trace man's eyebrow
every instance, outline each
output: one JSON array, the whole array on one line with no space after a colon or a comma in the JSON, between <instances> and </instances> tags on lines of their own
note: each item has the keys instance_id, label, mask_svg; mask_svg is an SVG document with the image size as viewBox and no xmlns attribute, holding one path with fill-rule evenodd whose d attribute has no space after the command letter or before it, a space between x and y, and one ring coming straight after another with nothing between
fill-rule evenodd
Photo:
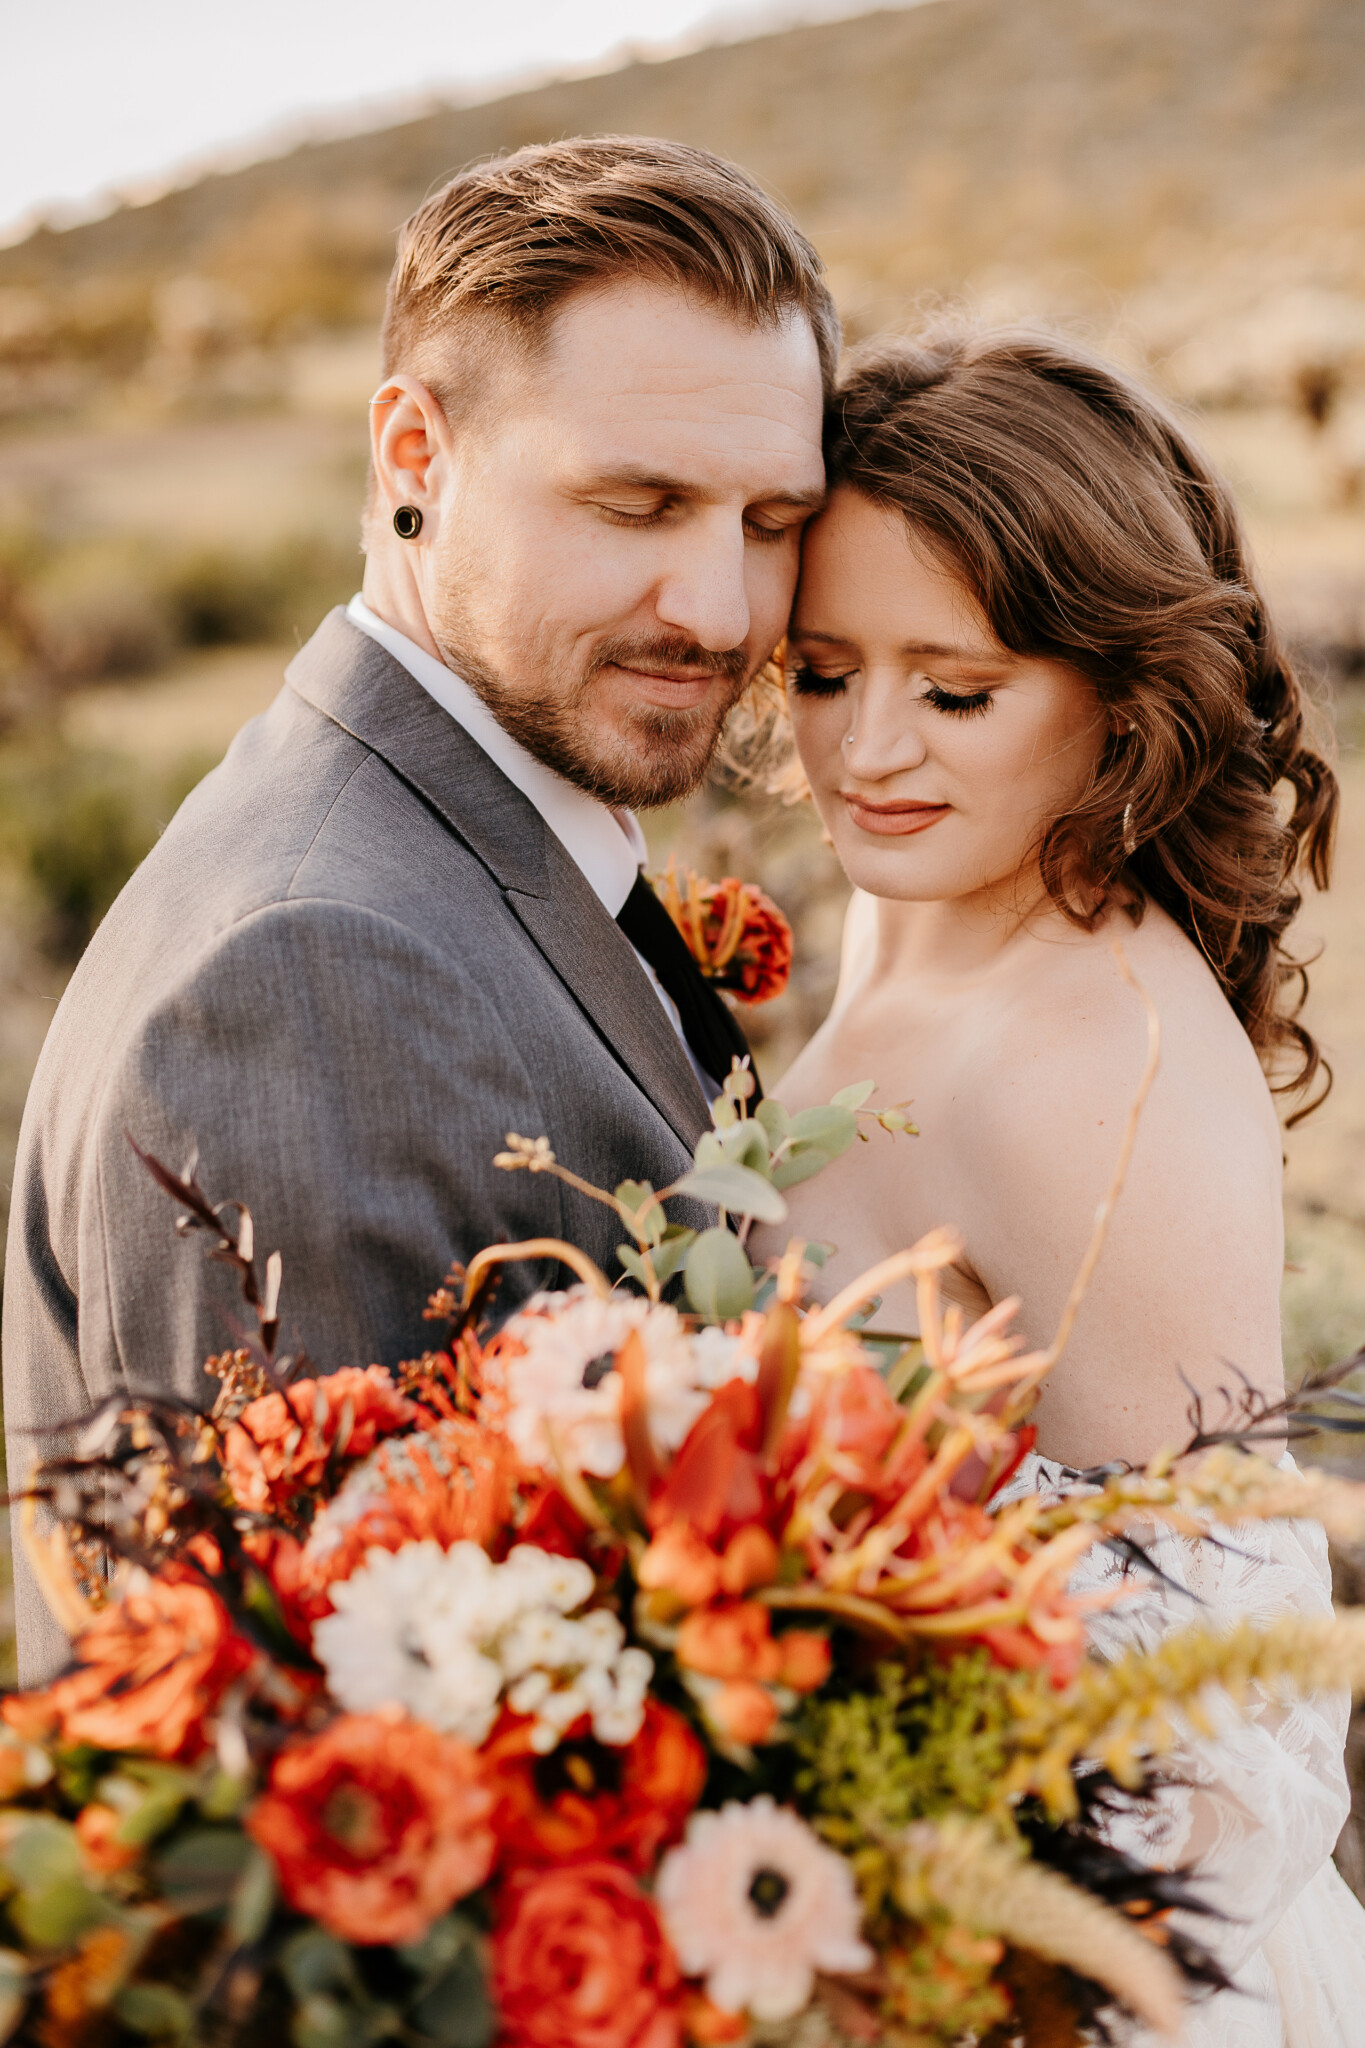
<instances>
[{"instance_id":1,"label":"man's eyebrow","mask_svg":"<svg viewBox=\"0 0 1365 2048\"><path fill-rule=\"evenodd\" d=\"M702 494L694 482L639 466L627 464L596 473L578 488L580 496L616 484L682 498L694 498ZM769 505L787 505L804 510L819 510L826 501L827 492L824 484L804 490L783 489L755 495L751 502Z\"/></svg>"}]
</instances>

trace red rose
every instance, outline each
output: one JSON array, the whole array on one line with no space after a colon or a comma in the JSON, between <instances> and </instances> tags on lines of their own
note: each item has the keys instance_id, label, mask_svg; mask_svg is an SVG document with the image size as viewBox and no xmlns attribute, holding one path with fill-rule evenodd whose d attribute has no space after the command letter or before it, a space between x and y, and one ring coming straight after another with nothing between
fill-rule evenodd
<instances>
[{"instance_id":1,"label":"red rose","mask_svg":"<svg viewBox=\"0 0 1365 2048\"><path fill-rule=\"evenodd\" d=\"M318 1488L333 1457L356 1461L368 1457L380 1440L423 1421L423 1411L400 1394L390 1374L379 1366L345 1368L320 1379L298 1381L283 1393L271 1392L252 1401L226 1432L225 1466L237 1505L261 1513L287 1507L297 1493Z\"/></svg>"},{"instance_id":2,"label":"red rose","mask_svg":"<svg viewBox=\"0 0 1365 2048\"><path fill-rule=\"evenodd\" d=\"M491 1802L474 1752L467 1746L397 1712L342 1716L317 1736L292 1742L276 1758L268 1788L247 1816L246 1829L275 1862L283 1892L295 1910L317 1920L345 1941L362 1944L414 1942L448 1907L484 1882L493 1861L495 1842L486 1820Z\"/></svg>"},{"instance_id":3,"label":"red rose","mask_svg":"<svg viewBox=\"0 0 1365 2048\"><path fill-rule=\"evenodd\" d=\"M193 1760L206 1746L205 1724L230 1686L255 1659L253 1647L234 1630L230 1615L215 1593L196 1581L155 1578L104 1608L75 1641L74 1667L41 1693L27 1696L35 1722L40 1714L59 1726L61 1743L117 1751L139 1751L168 1759ZM18 1727L7 1706L6 1719Z\"/></svg>"},{"instance_id":4,"label":"red rose","mask_svg":"<svg viewBox=\"0 0 1365 2048\"><path fill-rule=\"evenodd\" d=\"M661 1850L678 1839L704 1788L707 1764L703 1747L680 1714L651 1697L646 1702L642 1727L634 1741L620 1748L566 1738L549 1756L537 1756L529 1749L530 1720L509 1715L482 1752L495 1805L492 1823L503 1867L563 1861L584 1855L618 1859L640 1874L649 1872Z\"/></svg>"},{"instance_id":5,"label":"red rose","mask_svg":"<svg viewBox=\"0 0 1365 2048\"><path fill-rule=\"evenodd\" d=\"M504 1887L493 1939L493 1969L501 2020L499 2048L682 2048L681 1983L678 1968L650 1901L620 1864L598 1860L515 1874Z\"/></svg>"}]
</instances>

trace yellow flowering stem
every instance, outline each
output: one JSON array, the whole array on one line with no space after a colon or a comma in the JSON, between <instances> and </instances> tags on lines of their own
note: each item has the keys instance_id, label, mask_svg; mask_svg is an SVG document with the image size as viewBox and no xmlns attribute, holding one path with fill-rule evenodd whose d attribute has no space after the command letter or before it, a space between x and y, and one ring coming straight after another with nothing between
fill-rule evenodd
<instances>
[{"instance_id":1,"label":"yellow flowering stem","mask_svg":"<svg viewBox=\"0 0 1365 2048\"><path fill-rule=\"evenodd\" d=\"M910 1917L922 1921L937 1911L982 1935L993 1935L1103 1985L1126 2008L1167 2039L1179 2037L1184 2005L1182 1981L1175 1963L1122 1913L1103 1904L1059 1874L1030 1860L1018 1845L1003 1840L985 1821L951 1817L935 1822L918 1822L905 1831L898 1849L897 1901Z\"/></svg>"},{"instance_id":2,"label":"yellow flowering stem","mask_svg":"<svg viewBox=\"0 0 1365 2048\"><path fill-rule=\"evenodd\" d=\"M809 1316L803 1326L803 1346L811 1349L839 1326L872 1296L903 1279L933 1271L950 1262L962 1250L961 1240L954 1231L938 1229L929 1233L908 1250L893 1255L874 1266L839 1292L831 1302Z\"/></svg>"},{"instance_id":3,"label":"yellow flowering stem","mask_svg":"<svg viewBox=\"0 0 1365 2048\"><path fill-rule=\"evenodd\" d=\"M772 1586L756 1591L751 1597L766 1607L786 1611L805 1611L825 1613L843 1620L862 1632L885 1637L897 1642L904 1639L904 1630L895 1616L879 1601L847 1593L815 1587L790 1588Z\"/></svg>"}]
</instances>

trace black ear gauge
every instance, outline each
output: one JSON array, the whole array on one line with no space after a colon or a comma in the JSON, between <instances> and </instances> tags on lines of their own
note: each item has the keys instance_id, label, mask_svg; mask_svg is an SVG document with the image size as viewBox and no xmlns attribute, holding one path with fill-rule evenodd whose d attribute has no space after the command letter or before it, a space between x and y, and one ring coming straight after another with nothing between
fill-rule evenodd
<instances>
[{"instance_id":1,"label":"black ear gauge","mask_svg":"<svg viewBox=\"0 0 1365 2048\"><path fill-rule=\"evenodd\" d=\"M423 524L423 515L419 509L411 505L404 504L397 507L393 515L393 527L397 534L405 540L414 540L419 534Z\"/></svg>"}]
</instances>

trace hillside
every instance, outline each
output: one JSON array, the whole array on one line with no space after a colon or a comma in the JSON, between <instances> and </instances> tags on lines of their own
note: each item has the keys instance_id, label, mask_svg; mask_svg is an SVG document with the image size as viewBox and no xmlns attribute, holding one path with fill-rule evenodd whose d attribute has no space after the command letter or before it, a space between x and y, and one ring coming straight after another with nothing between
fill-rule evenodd
<instances>
[{"instance_id":1,"label":"hillside","mask_svg":"<svg viewBox=\"0 0 1365 2048\"><path fill-rule=\"evenodd\" d=\"M1270 282L1365 301L1365 7L1355 0L932 0L906 11L887 11L553 85L356 137L313 144L65 232L42 231L0 254L0 357L14 374L54 356L132 367L157 341L156 327L188 323L165 287L188 276L220 286L221 299L200 298L200 326L234 326L240 340L268 341L301 322L346 323L372 311L397 222L431 186L472 157L571 132L633 131L688 139L737 157L790 203L829 259L838 295L856 329L897 317L918 293L974 287L1015 294L1094 307L1160 288L1138 323L1153 346L1166 350L1233 302L1251 304ZM1340 352L1341 306L1330 317Z\"/></svg>"}]
</instances>

